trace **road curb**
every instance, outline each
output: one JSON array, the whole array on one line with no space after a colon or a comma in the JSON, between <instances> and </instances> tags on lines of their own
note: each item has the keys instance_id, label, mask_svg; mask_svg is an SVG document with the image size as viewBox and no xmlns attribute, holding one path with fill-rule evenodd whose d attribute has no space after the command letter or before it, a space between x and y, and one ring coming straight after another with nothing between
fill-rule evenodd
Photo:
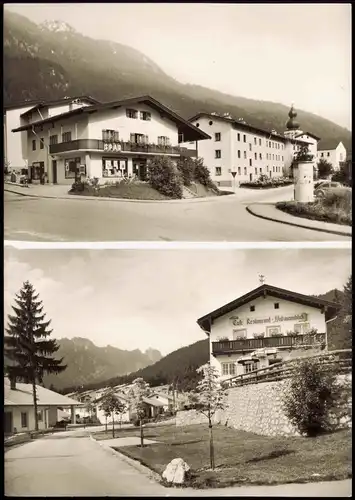
<instances>
[{"instance_id":1,"label":"road curb","mask_svg":"<svg viewBox=\"0 0 355 500\"><path fill-rule=\"evenodd\" d=\"M352 233L348 233L324 228L315 227L307 225L294 222L291 222L260 214L255 212L251 208L251 204L246 207L247 212L252 215L259 218L275 222L282 224L293 226L325 233L348 237L352 238Z\"/></svg>"},{"instance_id":2,"label":"road curb","mask_svg":"<svg viewBox=\"0 0 355 500\"><path fill-rule=\"evenodd\" d=\"M138 460L135 460L121 453L109 446L104 444L104 440L100 441L96 440L90 433L90 439L98 444L99 446L113 455L117 456L134 468L139 472L143 473L151 479L160 484L161 478L159 474L153 471L149 468L140 463Z\"/></svg>"}]
</instances>

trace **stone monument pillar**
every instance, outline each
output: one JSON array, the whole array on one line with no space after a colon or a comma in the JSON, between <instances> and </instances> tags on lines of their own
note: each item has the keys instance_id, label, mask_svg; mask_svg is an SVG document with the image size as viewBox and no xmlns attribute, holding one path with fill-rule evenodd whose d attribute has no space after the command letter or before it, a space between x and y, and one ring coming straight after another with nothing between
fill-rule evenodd
<instances>
[{"instance_id":1,"label":"stone monument pillar","mask_svg":"<svg viewBox=\"0 0 355 500\"><path fill-rule=\"evenodd\" d=\"M294 184L294 197L295 201L305 203L314 201L314 184L313 175L314 161L300 161L298 162L294 162L293 170Z\"/></svg>"}]
</instances>

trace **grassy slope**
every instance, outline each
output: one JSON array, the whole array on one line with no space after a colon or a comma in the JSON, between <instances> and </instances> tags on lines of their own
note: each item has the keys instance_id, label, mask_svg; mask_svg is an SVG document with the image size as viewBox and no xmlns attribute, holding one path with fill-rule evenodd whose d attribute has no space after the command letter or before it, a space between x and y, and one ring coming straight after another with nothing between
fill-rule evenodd
<instances>
[{"instance_id":1,"label":"grassy slope","mask_svg":"<svg viewBox=\"0 0 355 500\"><path fill-rule=\"evenodd\" d=\"M74 195L108 197L126 199L149 200L165 200L170 199L164 195L160 193L149 185L144 183L132 183L130 184L122 183L115 185L109 186L105 186L101 187L97 194L96 194L92 188L86 187L84 191L81 192L69 193Z\"/></svg>"},{"instance_id":2,"label":"grassy slope","mask_svg":"<svg viewBox=\"0 0 355 500\"><path fill-rule=\"evenodd\" d=\"M236 484L269 484L342 479L351 477L351 430L346 430L314 438L292 437L266 437L221 426L214 426L214 436L216 471L209 471L209 446L207 425L193 425L182 427L167 426L145 429L145 438L159 441L159 444L147 445L142 449L138 445L116 449L132 458L136 459L161 475L167 464L174 458L183 458L192 469L191 484L196 487L213 486L220 487ZM129 429L118 432L116 437L139 436L139 429Z\"/></svg>"}]
</instances>

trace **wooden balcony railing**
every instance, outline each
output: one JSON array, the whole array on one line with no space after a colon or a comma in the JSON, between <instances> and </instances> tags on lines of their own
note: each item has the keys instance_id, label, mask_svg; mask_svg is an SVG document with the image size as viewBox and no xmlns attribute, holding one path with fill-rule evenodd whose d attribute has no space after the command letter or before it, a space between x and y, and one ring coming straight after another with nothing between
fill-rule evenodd
<instances>
[{"instance_id":1,"label":"wooden balcony railing","mask_svg":"<svg viewBox=\"0 0 355 500\"><path fill-rule=\"evenodd\" d=\"M318 333L314 334L305 334L294 336L267 337L263 338L244 339L228 341L220 341L212 342L212 354L214 355L238 352L247 352L262 348L295 348L299 346L318 346L326 343L326 337L325 333Z\"/></svg>"},{"instance_id":2,"label":"wooden balcony railing","mask_svg":"<svg viewBox=\"0 0 355 500\"><path fill-rule=\"evenodd\" d=\"M136 152L142 154L147 153L152 154L182 155L180 156L197 157L197 152L198 151L178 146L162 146L154 144L147 144L121 141L113 142L107 142L96 139L80 139L51 145L50 144L49 149L50 154L56 154L70 151L87 150L91 150L111 152L120 152L124 153L129 152Z\"/></svg>"}]
</instances>

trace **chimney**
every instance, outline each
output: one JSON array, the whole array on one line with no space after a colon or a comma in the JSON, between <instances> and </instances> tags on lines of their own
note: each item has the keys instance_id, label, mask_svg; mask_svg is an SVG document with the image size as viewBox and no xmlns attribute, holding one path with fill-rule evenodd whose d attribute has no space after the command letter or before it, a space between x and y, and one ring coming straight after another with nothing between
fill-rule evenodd
<instances>
[{"instance_id":1,"label":"chimney","mask_svg":"<svg viewBox=\"0 0 355 500\"><path fill-rule=\"evenodd\" d=\"M16 377L12 375L9 376L10 382L10 386L11 390L16 390Z\"/></svg>"}]
</instances>

